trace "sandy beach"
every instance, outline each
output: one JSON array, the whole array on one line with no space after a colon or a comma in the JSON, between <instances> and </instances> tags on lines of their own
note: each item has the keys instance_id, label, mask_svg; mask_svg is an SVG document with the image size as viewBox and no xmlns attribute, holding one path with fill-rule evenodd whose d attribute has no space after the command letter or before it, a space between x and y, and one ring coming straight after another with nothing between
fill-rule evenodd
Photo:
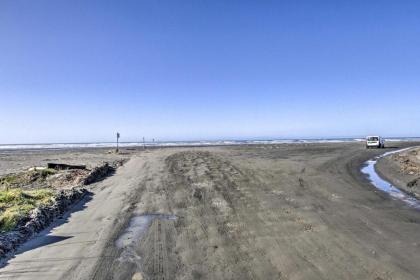
<instances>
[{"instance_id":1,"label":"sandy beach","mask_svg":"<svg viewBox=\"0 0 420 280\"><path fill-rule=\"evenodd\" d=\"M61 162L94 165L101 161L124 157L130 160L112 176L89 187L93 195L77 204L68 214L21 247L13 258L9 259L0 270L0 278L13 279L419 279L420 247L418 237L420 226L419 212L373 187L359 169L365 161L387 151L420 144L408 142L391 142L387 149L365 149L364 143L350 143L251 145L220 147L172 148L145 150L123 150L123 155L108 154L106 149L95 149L56 151L3 151L0 155L0 169L3 174L54 160ZM378 171L392 169L391 163L382 160Z\"/></svg>"},{"instance_id":2,"label":"sandy beach","mask_svg":"<svg viewBox=\"0 0 420 280\"><path fill-rule=\"evenodd\" d=\"M420 1L198 1L194 0L126 1L24 1L3 0L0 5L0 56L0 279L85 280L278 280L420 280L420 127L419 60Z\"/></svg>"}]
</instances>

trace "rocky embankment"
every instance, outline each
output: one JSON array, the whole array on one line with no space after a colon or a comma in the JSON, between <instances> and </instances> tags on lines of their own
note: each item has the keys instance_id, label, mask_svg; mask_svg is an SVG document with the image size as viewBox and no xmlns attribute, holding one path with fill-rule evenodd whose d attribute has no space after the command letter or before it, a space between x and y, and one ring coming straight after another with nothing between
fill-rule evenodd
<instances>
[{"instance_id":1,"label":"rocky embankment","mask_svg":"<svg viewBox=\"0 0 420 280\"><path fill-rule=\"evenodd\" d=\"M41 205L29 212L29 215L21 218L17 223L15 228L10 231L1 233L0 236L0 258L2 258L14 250L21 244L29 239L37 233L41 231L51 224L56 219L62 217L64 213L70 209L72 205L78 202L88 194L90 193L85 186L97 182L114 173L119 166L123 165L124 161L116 161L110 164L106 162L90 170L79 169L75 170L70 170L53 174L47 178L43 178L42 183L49 187L56 189L56 193L49 204L45 205ZM37 182L38 187L41 183Z\"/></svg>"},{"instance_id":2,"label":"rocky embankment","mask_svg":"<svg viewBox=\"0 0 420 280\"><path fill-rule=\"evenodd\" d=\"M29 239L35 234L44 229L56 219L64 214L69 208L69 207L89 193L85 188L75 187L70 189L60 190L53 199L52 204L40 206L31 211L29 216L24 218L19 221L15 229L0 235L0 259L8 253L14 250L19 245Z\"/></svg>"}]
</instances>

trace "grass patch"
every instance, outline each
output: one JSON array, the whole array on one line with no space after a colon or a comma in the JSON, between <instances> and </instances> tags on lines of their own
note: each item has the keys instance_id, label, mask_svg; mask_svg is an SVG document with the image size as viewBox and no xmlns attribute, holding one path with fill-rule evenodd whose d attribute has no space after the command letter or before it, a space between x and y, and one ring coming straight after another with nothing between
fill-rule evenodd
<instances>
[{"instance_id":1,"label":"grass patch","mask_svg":"<svg viewBox=\"0 0 420 280\"><path fill-rule=\"evenodd\" d=\"M0 185L7 188L12 187L20 187L31 184L35 182L43 182L49 176L57 173L58 172L54 169L39 169L41 170L37 170L27 171L19 173L6 175L0 178Z\"/></svg>"},{"instance_id":2,"label":"grass patch","mask_svg":"<svg viewBox=\"0 0 420 280\"><path fill-rule=\"evenodd\" d=\"M47 169L43 169L34 171L32 172L37 172L42 176L40 177L44 177L44 178L50 175L56 174L57 172L57 170L50 168L45 168Z\"/></svg>"},{"instance_id":3,"label":"grass patch","mask_svg":"<svg viewBox=\"0 0 420 280\"><path fill-rule=\"evenodd\" d=\"M48 189L44 189L30 190L26 191L19 189L13 189L11 190L0 191L0 232L8 231L14 228L20 219L21 219L28 215L30 211L37 207L37 206L44 205L51 203L51 199L54 195L53 191Z\"/></svg>"},{"instance_id":4,"label":"grass patch","mask_svg":"<svg viewBox=\"0 0 420 280\"><path fill-rule=\"evenodd\" d=\"M10 174L12 175L7 175L1 178L0 179L0 184L5 184L9 185L16 184L18 181L18 175L14 174Z\"/></svg>"}]
</instances>

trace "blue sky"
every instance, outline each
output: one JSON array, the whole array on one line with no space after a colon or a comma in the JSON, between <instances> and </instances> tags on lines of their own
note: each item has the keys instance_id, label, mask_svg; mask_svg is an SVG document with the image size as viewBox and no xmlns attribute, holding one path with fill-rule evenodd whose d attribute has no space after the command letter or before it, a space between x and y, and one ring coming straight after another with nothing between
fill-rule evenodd
<instances>
[{"instance_id":1,"label":"blue sky","mask_svg":"<svg viewBox=\"0 0 420 280\"><path fill-rule=\"evenodd\" d=\"M0 6L0 143L113 141L116 130L121 132L123 141L154 138L162 140L323 137L377 134L388 136L420 136L420 1L179 1L175 0L97 1L37 1L1 0Z\"/></svg>"}]
</instances>

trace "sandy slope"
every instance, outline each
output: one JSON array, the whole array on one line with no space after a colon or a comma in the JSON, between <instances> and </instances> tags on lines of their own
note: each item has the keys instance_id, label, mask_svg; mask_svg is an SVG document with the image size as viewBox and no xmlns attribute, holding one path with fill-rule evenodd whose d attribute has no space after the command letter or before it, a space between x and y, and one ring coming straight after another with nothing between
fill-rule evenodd
<instances>
[{"instance_id":1,"label":"sandy slope","mask_svg":"<svg viewBox=\"0 0 420 280\"><path fill-rule=\"evenodd\" d=\"M73 213L61 224L25 245L19 254L0 270L0 278L27 279L336 279L418 279L420 275L419 213L375 190L360 174L359 167L365 161L384 150L365 150L363 144L354 143L333 144L285 145L163 149L140 153L134 157L111 178L95 185L92 199L80 204L86 209ZM147 216L151 222L144 229L132 222L144 218L145 213L177 215L176 220L158 216Z\"/></svg>"},{"instance_id":2,"label":"sandy slope","mask_svg":"<svg viewBox=\"0 0 420 280\"><path fill-rule=\"evenodd\" d=\"M388 181L402 190L420 199L420 148L413 148L393 155L381 158L378 162L376 168L377 172L384 178Z\"/></svg>"}]
</instances>

